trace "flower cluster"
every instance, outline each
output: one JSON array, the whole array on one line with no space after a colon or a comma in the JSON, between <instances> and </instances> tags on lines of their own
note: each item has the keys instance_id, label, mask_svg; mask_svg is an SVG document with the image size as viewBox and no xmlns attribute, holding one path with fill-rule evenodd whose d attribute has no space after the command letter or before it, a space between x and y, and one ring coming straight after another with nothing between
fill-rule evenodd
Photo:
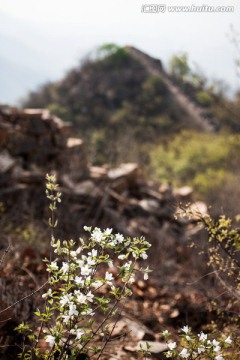
<instances>
[{"instance_id":1,"label":"flower cluster","mask_svg":"<svg viewBox=\"0 0 240 360\"><path fill-rule=\"evenodd\" d=\"M129 284L133 283L135 279L136 267L136 260L146 258L146 251L150 245L142 238L127 239L119 234L113 234L111 229L102 230L98 228L92 229L86 226L84 229L90 233L88 240L80 239L79 247L73 240L62 242L53 238L51 244L57 257L51 262L47 260L47 270L50 274L49 281L51 288L42 296L48 301L49 305L44 314L37 312L37 314L43 321L44 318L50 319L54 313L55 317L54 326L50 327L46 336L46 340L52 348L54 347L59 350L65 342L73 350L79 349L86 350L86 344L93 338L103 332L103 328L105 324L105 319L98 327L94 327L94 321L90 319L94 317L96 311L102 311L108 319L116 312L116 303L130 295ZM101 296L99 290L104 287L110 290L108 296ZM138 269L138 271L143 271L145 279L149 271L149 267L145 269ZM116 262L114 268L114 255ZM115 270L114 274L111 269Z\"/></svg>"},{"instance_id":2,"label":"flower cluster","mask_svg":"<svg viewBox=\"0 0 240 360\"><path fill-rule=\"evenodd\" d=\"M224 355L226 349L232 344L232 340L230 336L229 336L224 339L218 340L209 338L208 334L201 332L199 334L195 335L188 326L184 326L180 335L181 339L181 346L178 346L176 342L170 342L169 339L172 336L168 330L163 331L162 334L166 340L168 344L168 351L164 353L167 358L178 359L208 359L221 360L228 359Z\"/></svg>"},{"instance_id":3,"label":"flower cluster","mask_svg":"<svg viewBox=\"0 0 240 360\"><path fill-rule=\"evenodd\" d=\"M39 358L54 359L57 353L58 359L75 359L76 355L83 353L97 354L99 358L111 336L113 330L109 329L109 320L117 322L121 312L119 304L132 294L130 287L135 280L136 272L142 272L146 280L150 269L137 266L137 260L143 260L147 258L147 251L151 245L143 238L126 238L119 233L114 234L112 229L101 230L100 228L93 228L85 226L84 230L89 234L84 238L80 238L78 242L72 240L62 241L54 237L54 229L57 225L54 214L61 195L57 190L56 180L54 176L48 176L47 195L51 202L50 207L52 214L49 223L52 230L51 235L51 243L52 251L51 260L45 259L47 265L49 289L42 296L45 301L44 311L37 310L35 313L41 322L39 335L32 337L35 342L30 351L21 358L27 359L28 354L33 353ZM38 345L39 341L43 336L50 347L43 354L39 352ZM95 340L103 337L103 346L99 348L93 345Z\"/></svg>"}]
</instances>

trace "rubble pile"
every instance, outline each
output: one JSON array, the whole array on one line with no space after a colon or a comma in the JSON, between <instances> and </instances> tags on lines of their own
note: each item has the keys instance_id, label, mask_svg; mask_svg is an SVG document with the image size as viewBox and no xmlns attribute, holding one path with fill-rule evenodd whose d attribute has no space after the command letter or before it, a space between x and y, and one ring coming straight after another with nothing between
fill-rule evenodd
<instances>
[{"instance_id":1,"label":"rubble pile","mask_svg":"<svg viewBox=\"0 0 240 360\"><path fill-rule=\"evenodd\" d=\"M111 226L117 231L131 236L144 235L159 238L160 234L166 236L173 231L180 235L181 226L174 220L175 202L180 197L189 197L190 191L177 192L172 190L170 186L158 186L145 180L138 165L133 163L123 164L116 168L89 166L85 154L83 140L72 137L71 125L52 115L48 110L40 109L20 109L3 106L0 109L0 200L9 208L13 204L19 203L23 212L24 204L34 204L39 210L39 202L44 196L45 173L50 172L55 172L63 194L64 202L64 215L66 211L71 214L71 220L65 220L65 232L72 234L73 227L79 232L84 224L99 226Z\"/></svg>"},{"instance_id":2,"label":"rubble pile","mask_svg":"<svg viewBox=\"0 0 240 360\"><path fill-rule=\"evenodd\" d=\"M26 109L22 110L5 106L0 107L0 172L1 176L0 187L9 183L18 183L27 181L32 178L33 181L43 172L49 171L53 169L58 169L61 174L70 172L77 180L87 175L87 165L83 147L83 142L79 139L71 138L71 125L50 114L48 110L39 109Z\"/></svg>"}]
</instances>

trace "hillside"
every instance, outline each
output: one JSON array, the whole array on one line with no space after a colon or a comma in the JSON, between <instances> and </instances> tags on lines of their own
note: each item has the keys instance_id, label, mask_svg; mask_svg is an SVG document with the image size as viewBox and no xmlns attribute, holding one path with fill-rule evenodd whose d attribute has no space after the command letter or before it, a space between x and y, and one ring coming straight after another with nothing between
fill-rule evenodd
<instances>
[{"instance_id":1,"label":"hillside","mask_svg":"<svg viewBox=\"0 0 240 360\"><path fill-rule=\"evenodd\" d=\"M24 104L25 107L39 108L48 107L52 112L73 123L79 135L88 140L92 162L97 164L106 162L113 163L124 161L139 161L144 164L144 150L138 145L143 144L147 145L157 142L159 138L188 128L198 130L210 130L211 126L202 115L200 110L178 90L164 71L160 60L154 59L131 47L120 48L114 45L109 45L101 47L94 59L87 59L79 67L72 70L59 82L44 85L37 91L30 93ZM130 140L132 144L130 152L124 150ZM108 139L107 144L104 139Z\"/></svg>"},{"instance_id":2,"label":"hillside","mask_svg":"<svg viewBox=\"0 0 240 360\"><path fill-rule=\"evenodd\" d=\"M73 124L75 135L85 140L89 161L95 165L109 164L116 167L123 162L135 162L139 164L146 175L154 180L170 183L178 187L187 185L192 186L199 198L211 203L217 209L217 215L222 209L231 216L239 213L236 204L229 201L233 192L238 196L237 190L239 139L240 124L239 120L240 98L238 93L233 100L227 99L220 86L210 83L201 75L194 72L188 64L186 55L173 56L170 74L165 71L160 60L151 57L145 53L131 46L121 48L113 44L103 45L91 58L86 59L76 68L70 71L61 81L44 85L36 91L30 93L24 104L28 107L37 108L46 107L54 114Z\"/></svg>"}]
</instances>

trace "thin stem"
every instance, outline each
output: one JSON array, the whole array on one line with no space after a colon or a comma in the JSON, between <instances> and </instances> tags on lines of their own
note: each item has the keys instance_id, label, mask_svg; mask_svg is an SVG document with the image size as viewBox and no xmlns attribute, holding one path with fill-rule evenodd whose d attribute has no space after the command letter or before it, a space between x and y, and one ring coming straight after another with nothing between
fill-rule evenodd
<instances>
[{"instance_id":1,"label":"thin stem","mask_svg":"<svg viewBox=\"0 0 240 360\"><path fill-rule=\"evenodd\" d=\"M114 304L113 306L108 313L105 318L97 328L93 334L93 336L97 334L98 332L109 318L112 314L115 309L120 301L121 301L121 299L117 299ZM133 266L133 270L129 273L128 278L123 287L120 293L120 298L123 293L126 287L131 276L133 271L136 264L136 259ZM91 340L89 340L83 345L82 349L84 349Z\"/></svg>"},{"instance_id":2,"label":"thin stem","mask_svg":"<svg viewBox=\"0 0 240 360\"><path fill-rule=\"evenodd\" d=\"M126 303L126 297L122 306L121 311L120 311L116 320L109 335L106 340L101 350L101 353L100 351L98 358L97 356L97 360L100 359L101 356L103 352L111 338L112 335L117 323L118 323L119 320L122 313L124 306L125 301Z\"/></svg>"},{"instance_id":3,"label":"thin stem","mask_svg":"<svg viewBox=\"0 0 240 360\"><path fill-rule=\"evenodd\" d=\"M28 298L34 295L38 292L46 285L49 283L49 280L48 280L38 288L31 293L25 296L14 303L6 308L0 311L0 314L12 308L19 303Z\"/></svg>"},{"instance_id":4,"label":"thin stem","mask_svg":"<svg viewBox=\"0 0 240 360\"><path fill-rule=\"evenodd\" d=\"M12 246L11 241L12 240L8 239L8 246L4 251L4 253L0 261L0 269L2 265L5 258L7 254L10 250Z\"/></svg>"}]
</instances>

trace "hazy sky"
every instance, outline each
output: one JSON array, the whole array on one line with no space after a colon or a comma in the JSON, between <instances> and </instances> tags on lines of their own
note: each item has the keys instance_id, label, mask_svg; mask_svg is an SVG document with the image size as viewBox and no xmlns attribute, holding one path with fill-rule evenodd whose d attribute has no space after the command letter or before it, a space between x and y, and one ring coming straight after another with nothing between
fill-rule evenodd
<instances>
[{"instance_id":1,"label":"hazy sky","mask_svg":"<svg viewBox=\"0 0 240 360\"><path fill-rule=\"evenodd\" d=\"M97 0L93 1L69 0L0 0L0 34L8 36L19 41L36 52L36 57L40 62L32 65L48 69L48 77L52 79L63 76L65 70L75 65L79 59L97 46L107 42L113 42L123 45L133 45L166 62L172 54L184 51L188 53L191 61L196 62L209 77L223 79L231 84L235 88L240 86L240 82L235 73L234 60L237 55L236 50L227 37L231 23L240 33L240 2L235 0L208 0L204 1L196 0L175 0L154 2L147 0ZM153 4L159 4L186 6L199 6L203 5L214 6L234 6L234 12L212 12L190 13L184 12L146 13L141 12L142 4Z\"/></svg>"}]
</instances>

